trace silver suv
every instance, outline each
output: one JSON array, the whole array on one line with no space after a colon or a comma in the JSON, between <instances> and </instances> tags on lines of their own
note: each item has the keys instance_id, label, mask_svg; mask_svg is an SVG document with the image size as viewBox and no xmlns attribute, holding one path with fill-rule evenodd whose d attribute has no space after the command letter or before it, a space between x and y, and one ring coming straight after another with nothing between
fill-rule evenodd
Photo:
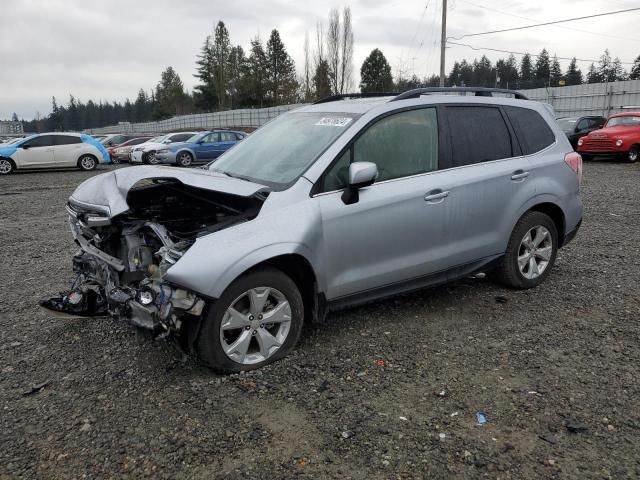
<instances>
[{"instance_id":1,"label":"silver suv","mask_svg":"<svg viewBox=\"0 0 640 480\"><path fill-rule=\"evenodd\" d=\"M461 278L479 271L495 271L497 278L512 288L532 288L548 277L559 249L570 241L580 226L583 211L580 196L581 162L546 106L511 91L468 89L417 89L394 97L360 98L333 97L279 116L203 169L144 166L121 169L96 176L79 185L67 205L73 235L80 249L72 261L77 277L69 293L41 302L48 308L77 315L111 314L127 318L131 323L177 339L183 347L220 372L236 372L260 367L285 356L297 343L304 321L320 321L330 310Z\"/></svg>"}]
</instances>

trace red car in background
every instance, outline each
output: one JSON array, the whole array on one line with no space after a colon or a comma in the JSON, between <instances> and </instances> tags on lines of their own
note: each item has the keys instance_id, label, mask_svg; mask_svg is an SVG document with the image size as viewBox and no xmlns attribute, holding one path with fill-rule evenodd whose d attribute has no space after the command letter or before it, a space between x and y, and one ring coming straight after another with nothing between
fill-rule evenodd
<instances>
[{"instance_id":1,"label":"red car in background","mask_svg":"<svg viewBox=\"0 0 640 480\"><path fill-rule=\"evenodd\" d=\"M139 145L146 142L153 137L151 136L141 136L134 138L130 139L118 145L108 147L108 151L112 159L113 163L120 163L124 161L129 161L129 155L131 151L134 146Z\"/></svg>"},{"instance_id":2,"label":"red car in background","mask_svg":"<svg viewBox=\"0 0 640 480\"><path fill-rule=\"evenodd\" d=\"M640 154L640 112L626 112L617 114L611 115L602 129L593 131L579 139L577 145L577 151L585 161L595 157L603 157L624 159L632 163L638 161Z\"/></svg>"}]
</instances>

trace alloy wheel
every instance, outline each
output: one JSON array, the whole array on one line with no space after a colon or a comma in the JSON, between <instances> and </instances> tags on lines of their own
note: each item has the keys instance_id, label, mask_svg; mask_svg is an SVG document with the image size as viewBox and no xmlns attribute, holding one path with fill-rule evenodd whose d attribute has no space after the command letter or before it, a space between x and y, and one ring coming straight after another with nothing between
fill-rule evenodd
<instances>
[{"instance_id":1,"label":"alloy wheel","mask_svg":"<svg viewBox=\"0 0 640 480\"><path fill-rule=\"evenodd\" d=\"M91 170L95 167L96 163L94 158L89 156L85 156L81 158L80 163L82 168L86 170Z\"/></svg>"},{"instance_id":2,"label":"alloy wheel","mask_svg":"<svg viewBox=\"0 0 640 480\"><path fill-rule=\"evenodd\" d=\"M13 168L13 167L10 161L5 159L0 159L0 174L7 174L11 172Z\"/></svg>"},{"instance_id":3,"label":"alloy wheel","mask_svg":"<svg viewBox=\"0 0 640 480\"><path fill-rule=\"evenodd\" d=\"M184 167L187 167L191 165L192 161L191 155L189 153L183 152L185 153L181 153L178 159L179 166L180 165Z\"/></svg>"},{"instance_id":4,"label":"alloy wheel","mask_svg":"<svg viewBox=\"0 0 640 480\"><path fill-rule=\"evenodd\" d=\"M147 158L148 163L154 165L158 163L157 159L156 158L156 153L153 151L148 153Z\"/></svg>"},{"instance_id":5,"label":"alloy wheel","mask_svg":"<svg viewBox=\"0 0 640 480\"><path fill-rule=\"evenodd\" d=\"M247 365L262 362L273 356L285 342L290 331L292 314L289 302L282 292L274 288L268 287L256 287L245 292L234 300L230 305L223 316L220 328L220 339L221 345L227 357L238 363Z\"/></svg>"},{"instance_id":6,"label":"alloy wheel","mask_svg":"<svg viewBox=\"0 0 640 480\"><path fill-rule=\"evenodd\" d=\"M553 244L551 235L548 229L541 224L530 229L524 236L520 244L517 260L520 273L527 279L531 280L536 278L543 274L550 262L553 252Z\"/></svg>"}]
</instances>

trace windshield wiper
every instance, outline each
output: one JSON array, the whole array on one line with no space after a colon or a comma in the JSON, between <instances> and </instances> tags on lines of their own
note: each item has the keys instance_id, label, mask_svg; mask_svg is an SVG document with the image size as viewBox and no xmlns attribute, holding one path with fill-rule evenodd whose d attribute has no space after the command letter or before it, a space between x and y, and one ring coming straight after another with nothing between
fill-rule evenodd
<instances>
[{"instance_id":1,"label":"windshield wiper","mask_svg":"<svg viewBox=\"0 0 640 480\"><path fill-rule=\"evenodd\" d=\"M253 183L251 180L245 177L227 172L222 170L216 169L211 170L218 173L221 173L231 178L238 179Z\"/></svg>"}]
</instances>

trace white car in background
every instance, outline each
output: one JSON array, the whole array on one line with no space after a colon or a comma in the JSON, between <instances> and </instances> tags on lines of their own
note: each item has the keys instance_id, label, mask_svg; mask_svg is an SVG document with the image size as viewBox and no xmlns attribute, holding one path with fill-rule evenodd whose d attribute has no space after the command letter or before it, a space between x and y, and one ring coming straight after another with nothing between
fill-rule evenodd
<instances>
[{"instance_id":1,"label":"white car in background","mask_svg":"<svg viewBox=\"0 0 640 480\"><path fill-rule=\"evenodd\" d=\"M9 145L0 145L0 175L6 175L17 169L52 168L63 167L77 167L83 170L88 171L95 169L98 163L110 163L111 160L107 151L99 142L89 135L74 133L44 133L28 137Z\"/></svg>"},{"instance_id":2,"label":"white car in background","mask_svg":"<svg viewBox=\"0 0 640 480\"><path fill-rule=\"evenodd\" d=\"M198 132L178 132L174 133L170 133L159 137L154 138L149 141L134 148L131 153L130 162L132 164L136 163L157 164L158 162L155 156L157 150L165 146L165 145L177 142L183 142L190 138Z\"/></svg>"}]
</instances>

